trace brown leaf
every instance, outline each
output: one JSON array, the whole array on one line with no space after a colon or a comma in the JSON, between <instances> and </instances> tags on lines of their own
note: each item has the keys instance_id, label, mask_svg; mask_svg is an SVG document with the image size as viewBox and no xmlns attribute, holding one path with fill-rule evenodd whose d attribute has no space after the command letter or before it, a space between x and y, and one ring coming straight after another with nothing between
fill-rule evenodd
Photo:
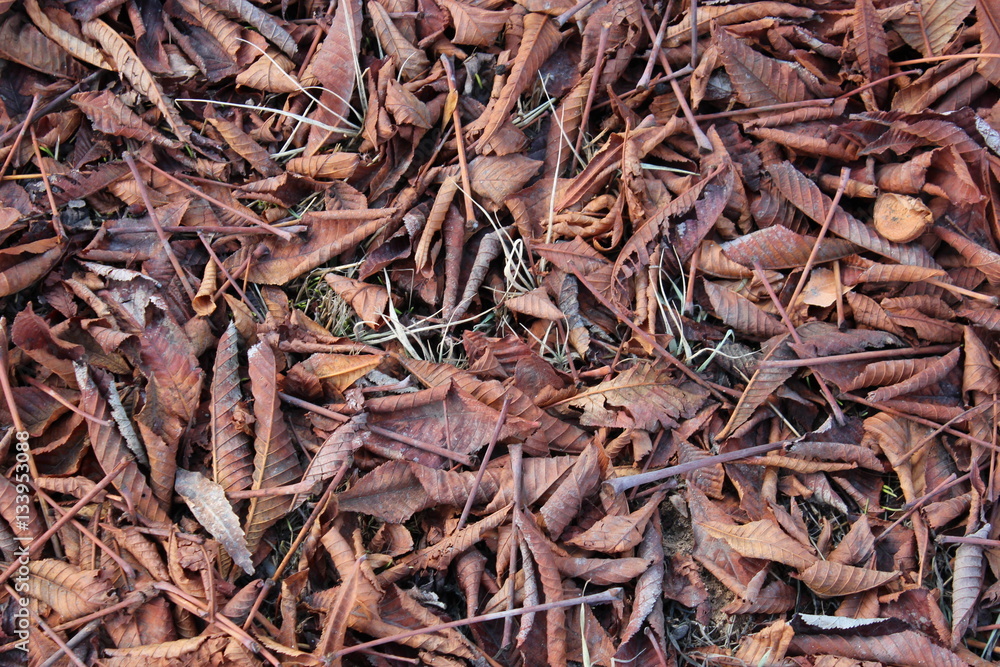
<instances>
[{"instance_id":1,"label":"brown leaf","mask_svg":"<svg viewBox=\"0 0 1000 667\"><path fill-rule=\"evenodd\" d=\"M642 539L645 527L653 512L657 510L665 494L656 494L641 508L627 515L609 515L599 520L587 530L568 539L565 543L585 549L607 553L620 553L634 548Z\"/></svg>"},{"instance_id":2,"label":"brown leaf","mask_svg":"<svg viewBox=\"0 0 1000 667\"><path fill-rule=\"evenodd\" d=\"M214 5L221 11L241 19L255 28L265 37L291 58L297 54L297 46L293 38L285 29L281 27L276 19L247 0L213 0Z\"/></svg>"},{"instance_id":3,"label":"brown leaf","mask_svg":"<svg viewBox=\"0 0 1000 667\"><path fill-rule=\"evenodd\" d=\"M786 330L783 324L774 316L764 311L747 299L732 291L706 280L703 284L710 300L714 314L728 326L740 332L756 338L765 339L781 334Z\"/></svg>"},{"instance_id":4,"label":"brown leaf","mask_svg":"<svg viewBox=\"0 0 1000 667\"><path fill-rule=\"evenodd\" d=\"M508 15L506 11L491 11L481 6L469 4L455 0L441 0L440 4L450 15L455 31L454 43L483 47L488 47L492 45L507 21Z\"/></svg>"},{"instance_id":5,"label":"brown leaf","mask_svg":"<svg viewBox=\"0 0 1000 667\"><path fill-rule=\"evenodd\" d=\"M578 457L573 467L555 489L540 509L539 513L549 534L556 540L577 515L584 500L596 491L602 475L601 459L603 454L596 446L590 446Z\"/></svg>"},{"instance_id":6,"label":"brown leaf","mask_svg":"<svg viewBox=\"0 0 1000 667\"><path fill-rule=\"evenodd\" d=\"M984 549L980 544L959 544L956 551L953 569L952 588L952 623L951 646L956 647L960 644L971 621L978 610L976 604L983 587L984 563ZM969 536L976 538L986 538L989 532L989 526L985 526Z\"/></svg>"},{"instance_id":7,"label":"brown leaf","mask_svg":"<svg viewBox=\"0 0 1000 667\"><path fill-rule=\"evenodd\" d=\"M562 579L556 562L551 543L547 540L538 527L533 516L520 511L515 511L514 520L520 534L527 544L536 566L546 602L555 602L563 599L563 590ZM546 648L548 664L554 667L567 664L566 651L566 615L564 607L558 607L546 612Z\"/></svg>"},{"instance_id":8,"label":"brown leaf","mask_svg":"<svg viewBox=\"0 0 1000 667\"><path fill-rule=\"evenodd\" d=\"M481 155L510 153L509 149L501 152L500 130L509 120L509 116L517 100L534 80L537 72L546 60L555 52L561 40L561 36L553 20L544 14L531 12L525 16L523 34L511 70L495 103L491 105L488 111L489 116L476 146Z\"/></svg>"},{"instance_id":9,"label":"brown leaf","mask_svg":"<svg viewBox=\"0 0 1000 667\"><path fill-rule=\"evenodd\" d=\"M678 389L677 383L666 369L649 364L639 364L600 384L583 390L574 396L554 405L567 405L583 411L579 421L584 425L623 428L635 428L652 431L659 427L672 426L676 418L693 416L708 396L700 389L690 384Z\"/></svg>"},{"instance_id":10,"label":"brown leaf","mask_svg":"<svg viewBox=\"0 0 1000 667\"><path fill-rule=\"evenodd\" d=\"M718 47L720 56L740 101L749 108L784 103L802 101L811 97L804 83L786 63L765 56L755 51L733 36L724 27L713 30L713 39Z\"/></svg>"},{"instance_id":11,"label":"brown leaf","mask_svg":"<svg viewBox=\"0 0 1000 667\"><path fill-rule=\"evenodd\" d=\"M263 489L294 484L301 479L302 470L281 410L281 400L278 395L276 362L273 350L263 341L248 350L249 373L254 401L254 469L252 489ZM266 529L283 517L293 504L293 496L265 496L251 498L245 522L247 545L251 553L255 551Z\"/></svg>"},{"instance_id":12,"label":"brown leaf","mask_svg":"<svg viewBox=\"0 0 1000 667\"><path fill-rule=\"evenodd\" d=\"M727 525L716 522L702 524L709 534L716 538L723 539L738 552L745 557L779 562L800 570L806 569L819 560L813 552L786 534L773 521L763 520L753 522L740 526Z\"/></svg>"},{"instance_id":13,"label":"brown leaf","mask_svg":"<svg viewBox=\"0 0 1000 667\"><path fill-rule=\"evenodd\" d=\"M901 572L881 572L869 569L856 567L837 562L819 560L801 572L800 579L817 595L823 598L844 596L879 587L899 577Z\"/></svg>"},{"instance_id":14,"label":"brown leaf","mask_svg":"<svg viewBox=\"0 0 1000 667\"><path fill-rule=\"evenodd\" d=\"M148 99L158 108L177 137L184 142L189 142L192 132L191 127L187 125L174 109L172 101L164 94L160 86L121 35L101 20L92 20L83 24L82 28L85 35L97 41L113 61L118 71L137 91Z\"/></svg>"},{"instance_id":15,"label":"brown leaf","mask_svg":"<svg viewBox=\"0 0 1000 667\"><path fill-rule=\"evenodd\" d=\"M929 663L943 667L962 667L968 664L951 652L931 642L926 636L911 630L906 630L871 636L859 633L866 630L864 626L886 622L863 619L856 622L836 617L820 617L806 617L816 619L816 623L823 623L816 628L837 628L839 624L849 629L845 623L855 622L859 632L855 634L843 634L843 629L837 634L805 634L797 632L789 647L789 653L796 655L816 655L827 654L847 657L857 660L869 660L909 667L918 667Z\"/></svg>"},{"instance_id":16,"label":"brown leaf","mask_svg":"<svg viewBox=\"0 0 1000 667\"><path fill-rule=\"evenodd\" d=\"M879 80L888 75L889 61L885 30L871 0L856 0L853 30L853 43L858 62L869 83ZM875 87L874 92L877 104L885 103L888 85L884 83Z\"/></svg>"},{"instance_id":17,"label":"brown leaf","mask_svg":"<svg viewBox=\"0 0 1000 667\"><path fill-rule=\"evenodd\" d=\"M240 491L251 487L253 480L253 461L249 435L249 409L244 403L240 382L238 351L238 334L234 323L230 322L217 347L213 376L210 393L213 480L227 492Z\"/></svg>"},{"instance_id":18,"label":"brown leaf","mask_svg":"<svg viewBox=\"0 0 1000 667\"><path fill-rule=\"evenodd\" d=\"M924 57L939 55L976 4L976 0L921 0L916 10L907 12L893 23L897 33L912 48L921 52Z\"/></svg>"},{"instance_id":19,"label":"brown leaf","mask_svg":"<svg viewBox=\"0 0 1000 667\"><path fill-rule=\"evenodd\" d=\"M251 65L242 71L236 78L236 83L240 86L244 86L265 92L278 93L294 93L300 91L302 86L292 73L295 64L283 55L269 52L262 55Z\"/></svg>"},{"instance_id":20,"label":"brown leaf","mask_svg":"<svg viewBox=\"0 0 1000 667\"><path fill-rule=\"evenodd\" d=\"M758 665L773 665L782 664L789 645L795 633L793 629L784 620L779 619L759 632L746 638L741 644L736 653L736 658L747 664Z\"/></svg>"},{"instance_id":21,"label":"brown leaf","mask_svg":"<svg viewBox=\"0 0 1000 667\"><path fill-rule=\"evenodd\" d=\"M109 91L77 93L71 97L71 101L84 112L96 129L107 134L126 137L171 148L178 148L181 144L166 137L147 124L115 95Z\"/></svg>"},{"instance_id":22,"label":"brown leaf","mask_svg":"<svg viewBox=\"0 0 1000 667\"><path fill-rule=\"evenodd\" d=\"M43 602L57 611L62 618L69 620L93 613L115 602L116 597L109 582L105 581L98 570L83 570L71 564L54 559L30 560L27 566L31 576L27 578L27 595Z\"/></svg>"},{"instance_id":23,"label":"brown leaf","mask_svg":"<svg viewBox=\"0 0 1000 667\"><path fill-rule=\"evenodd\" d=\"M303 222L310 230L288 242L282 241L276 237L268 237L258 246L266 249L262 257L252 262L247 273L247 280L262 284L283 285L341 253L351 250L386 224L386 217L392 214L393 209L376 209L359 212L345 211L307 212L303 217ZM246 258L238 253L231 256L223 263L230 272L235 271Z\"/></svg>"},{"instance_id":24,"label":"brown leaf","mask_svg":"<svg viewBox=\"0 0 1000 667\"><path fill-rule=\"evenodd\" d=\"M371 16L374 30L380 44L386 53L395 57L401 78L406 81L412 80L429 67L429 60L422 50L415 48L398 29L384 7L374 0L370 0L367 4L369 15Z\"/></svg>"},{"instance_id":25,"label":"brown leaf","mask_svg":"<svg viewBox=\"0 0 1000 667\"><path fill-rule=\"evenodd\" d=\"M13 61L32 69L55 77L77 79L81 74L81 67L67 53L30 23L24 21L23 16L18 13L12 13L4 17L0 30L0 52L6 60Z\"/></svg>"}]
</instances>

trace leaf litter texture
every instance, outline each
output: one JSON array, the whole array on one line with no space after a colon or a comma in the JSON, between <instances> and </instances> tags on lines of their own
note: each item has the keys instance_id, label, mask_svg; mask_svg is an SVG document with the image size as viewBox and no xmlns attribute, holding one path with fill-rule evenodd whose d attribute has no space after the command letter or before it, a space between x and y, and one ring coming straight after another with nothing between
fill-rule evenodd
<instances>
[{"instance_id":1,"label":"leaf litter texture","mask_svg":"<svg viewBox=\"0 0 1000 667\"><path fill-rule=\"evenodd\" d=\"M75 635L65 624L127 597L131 606L100 621L108 631L76 650L84 662L156 661L355 664L357 645L374 638L424 665L504 659L553 664L713 656L709 662L877 660L889 664L971 662L998 580L987 548L974 542L998 537L977 521L993 509L998 340L996 58L1000 46L995 7L986 2L706 5L618 2L559 17L570 3L363 2L258 4L242 0L135 3L29 2L5 7L0 30L9 86L0 86L0 317L5 389L0 424L22 423L31 438L34 482L66 510L118 465L117 476L75 516L94 536L66 524L40 550L31 596L65 643ZM665 636L677 623L787 612L797 609L889 618L875 623L766 617L740 642L717 646L693 634ZM513 606L519 612L506 648L502 621L475 623L466 634L431 626ZM0 518L19 537L16 462L10 445ZM933 599L926 574L951 570L951 588ZM28 533L60 512L32 500ZM616 602L576 611L573 597L594 592ZM636 494L620 488L643 471L658 477ZM262 583L284 580L280 595Z\"/></svg>"}]
</instances>

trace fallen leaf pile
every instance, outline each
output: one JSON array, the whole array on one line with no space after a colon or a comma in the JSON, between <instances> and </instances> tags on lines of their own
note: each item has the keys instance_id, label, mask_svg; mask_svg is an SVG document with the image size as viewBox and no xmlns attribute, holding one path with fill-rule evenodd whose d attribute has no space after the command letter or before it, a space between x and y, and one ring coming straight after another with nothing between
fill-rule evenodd
<instances>
[{"instance_id":1,"label":"fallen leaf pile","mask_svg":"<svg viewBox=\"0 0 1000 667\"><path fill-rule=\"evenodd\" d=\"M801 667L992 664L1000 634L1000 438L1000 5L990 0L633 1L511 0L0 0L0 518L0 663L41 665L737 665ZM32 630L26 647L16 632L25 612Z\"/></svg>"}]
</instances>

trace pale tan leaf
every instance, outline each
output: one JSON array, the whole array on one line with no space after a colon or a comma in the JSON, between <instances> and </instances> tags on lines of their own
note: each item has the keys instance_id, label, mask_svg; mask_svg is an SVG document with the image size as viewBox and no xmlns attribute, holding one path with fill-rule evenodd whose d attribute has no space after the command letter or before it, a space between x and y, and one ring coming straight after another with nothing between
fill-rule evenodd
<instances>
[{"instance_id":1,"label":"pale tan leaf","mask_svg":"<svg viewBox=\"0 0 1000 667\"><path fill-rule=\"evenodd\" d=\"M30 575L27 579L27 595L45 603L54 609L67 621L95 612L117 601L110 582L103 580L98 570L83 570L69 563L53 559L30 560L27 565Z\"/></svg>"},{"instance_id":2,"label":"pale tan leaf","mask_svg":"<svg viewBox=\"0 0 1000 667\"><path fill-rule=\"evenodd\" d=\"M58 24L50 19L40 7L37 0L24 0L24 6L34 25L50 39L75 57L97 67L108 70L113 69L98 49L61 28Z\"/></svg>"},{"instance_id":3,"label":"pale tan leaf","mask_svg":"<svg viewBox=\"0 0 1000 667\"><path fill-rule=\"evenodd\" d=\"M354 173L360 163L360 158L356 153L336 152L326 154L294 158L285 163L285 167L289 172L318 179L349 179Z\"/></svg>"},{"instance_id":4,"label":"pale tan leaf","mask_svg":"<svg viewBox=\"0 0 1000 667\"><path fill-rule=\"evenodd\" d=\"M236 77L236 84L265 92L278 93L292 93L297 92L301 89L301 85L292 73L295 64L282 54L272 53L261 54L258 59Z\"/></svg>"},{"instance_id":5,"label":"pale tan leaf","mask_svg":"<svg viewBox=\"0 0 1000 667\"><path fill-rule=\"evenodd\" d=\"M226 550L235 562L249 575L253 575L254 569L250 553L247 549L246 537L239 524L239 520L222 487L198 473L177 469L175 487L177 492L185 501L199 522Z\"/></svg>"},{"instance_id":6,"label":"pale tan leaf","mask_svg":"<svg viewBox=\"0 0 1000 667\"><path fill-rule=\"evenodd\" d=\"M759 632L749 636L741 644L734 657L748 665L775 665L782 664L789 645L794 634L794 630L783 619L779 619Z\"/></svg>"},{"instance_id":7,"label":"pale tan leaf","mask_svg":"<svg viewBox=\"0 0 1000 667\"><path fill-rule=\"evenodd\" d=\"M167 98L156 81L121 35L101 20L92 20L83 24L82 28L84 35L96 40L111 58L120 74L140 93L148 99L158 108L177 137L187 143L193 131L174 109L172 101Z\"/></svg>"},{"instance_id":8,"label":"pale tan leaf","mask_svg":"<svg viewBox=\"0 0 1000 667\"><path fill-rule=\"evenodd\" d=\"M907 12L901 17L893 22L896 31L909 46L918 51L925 57L939 55L976 4L976 0L921 0L914 11ZM918 16L918 12L923 16Z\"/></svg>"},{"instance_id":9,"label":"pale tan leaf","mask_svg":"<svg viewBox=\"0 0 1000 667\"><path fill-rule=\"evenodd\" d=\"M805 584L819 597L824 598L844 596L879 587L899 577L901 572L882 572L865 568L856 567L837 562L819 560L801 572L800 577Z\"/></svg>"},{"instance_id":10,"label":"pale tan leaf","mask_svg":"<svg viewBox=\"0 0 1000 667\"><path fill-rule=\"evenodd\" d=\"M818 560L817 556L810 550L784 532L773 521L761 520L740 526L723 524L716 522L701 524L709 534L716 538L725 540L732 548L745 557L779 562L803 571Z\"/></svg>"},{"instance_id":11,"label":"pale tan leaf","mask_svg":"<svg viewBox=\"0 0 1000 667\"><path fill-rule=\"evenodd\" d=\"M507 21L509 14L505 11L491 11L480 5L469 4L456 0L441 0L440 4L450 14L455 31L455 37L451 40L457 44L487 47L492 46Z\"/></svg>"},{"instance_id":12,"label":"pale tan leaf","mask_svg":"<svg viewBox=\"0 0 1000 667\"><path fill-rule=\"evenodd\" d=\"M952 623L951 646L955 647L959 645L977 609L976 603L982 590L984 571L984 549L981 544L959 544L956 551L953 569L952 588ZM975 538L987 538L991 526L987 525L969 536Z\"/></svg>"},{"instance_id":13,"label":"pale tan leaf","mask_svg":"<svg viewBox=\"0 0 1000 667\"><path fill-rule=\"evenodd\" d=\"M533 290L505 300L502 304L512 311L533 317L553 321L558 321L566 319L564 315L552 302L542 286Z\"/></svg>"},{"instance_id":14,"label":"pale tan leaf","mask_svg":"<svg viewBox=\"0 0 1000 667\"><path fill-rule=\"evenodd\" d=\"M380 44L386 53L395 57L401 78L406 81L410 81L427 69L430 63L423 51L415 48L398 29L383 6L373 0L369 0L367 5L375 33Z\"/></svg>"},{"instance_id":15,"label":"pale tan leaf","mask_svg":"<svg viewBox=\"0 0 1000 667\"><path fill-rule=\"evenodd\" d=\"M178 148L181 144L166 137L147 124L115 95L108 91L78 93L71 98L72 102L83 111L90 120L94 128L106 134L127 137L171 148Z\"/></svg>"}]
</instances>

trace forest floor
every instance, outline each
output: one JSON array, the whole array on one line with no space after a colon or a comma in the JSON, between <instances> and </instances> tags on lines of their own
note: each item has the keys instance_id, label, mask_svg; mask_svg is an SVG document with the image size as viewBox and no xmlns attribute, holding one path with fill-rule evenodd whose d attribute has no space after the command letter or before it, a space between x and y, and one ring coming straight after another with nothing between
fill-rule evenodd
<instances>
[{"instance_id":1,"label":"forest floor","mask_svg":"<svg viewBox=\"0 0 1000 667\"><path fill-rule=\"evenodd\" d=\"M1000 419L1000 5L989 0L814 0L700 4L693 0L338 0L0 0L0 583L0 664L48 665L688 665L822 667L993 664L1000 635Z\"/></svg>"}]
</instances>

